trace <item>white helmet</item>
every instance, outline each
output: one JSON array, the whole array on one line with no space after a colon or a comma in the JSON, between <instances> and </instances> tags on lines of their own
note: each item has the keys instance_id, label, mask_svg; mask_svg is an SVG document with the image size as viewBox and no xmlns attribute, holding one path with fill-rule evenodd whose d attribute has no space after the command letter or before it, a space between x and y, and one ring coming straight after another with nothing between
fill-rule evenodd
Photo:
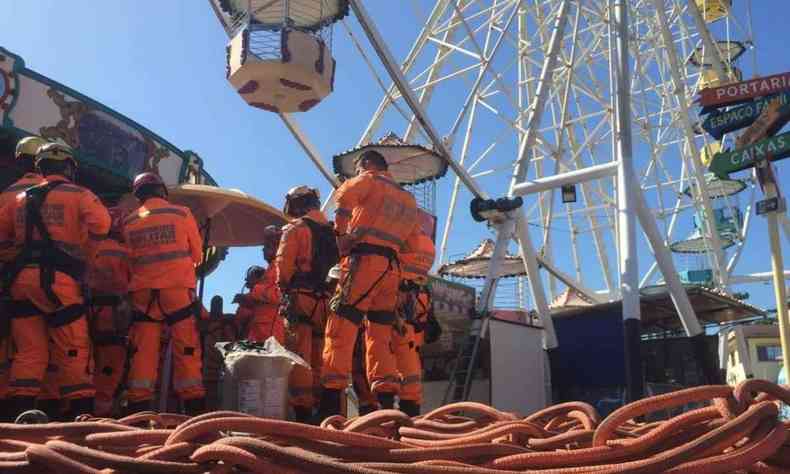
<instances>
[{"instance_id":1,"label":"white helmet","mask_svg":"<svg viewBox=\"0 0 790 474\"><path fill-rule=\"evenodd\" d=\"M317 189L305 185L301 185L290 189L285 197L285 203L283 211L287 216L296 218L301 217L311 208L320 208L320 195Z\"/></svg>"},{"instance_id":2,"label":"white helmet","mask_svg":"<svg viewBox=\"0 0 790 474\"><path fill-rule=\"evenodd\" d=\"M340 270L340 266L339 265L335 265L329 269L327 276L327 282L335 281L339 281L341 272Z\"/></svg>"}]
</instances>

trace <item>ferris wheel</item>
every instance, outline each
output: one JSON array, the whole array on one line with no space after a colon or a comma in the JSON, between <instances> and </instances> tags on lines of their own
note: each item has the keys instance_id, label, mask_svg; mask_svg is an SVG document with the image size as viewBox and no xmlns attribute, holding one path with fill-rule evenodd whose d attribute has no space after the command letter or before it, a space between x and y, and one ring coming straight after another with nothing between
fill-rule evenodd
<instances>
[{"instance_id":1,"label":"ferris wheel","mask_svg":"<svg viewBox=\"0 0 790 474\"><path fill-rule=\"evenodd\" d=\"M322 64L322 70L309 73L293 69L294 79L281 83L299 92L295 101L280 100L282 109L258 98L250 104L277 113L332 184L343 178L344 163L363 147L381 146L403 160L405 186L413 191L426 211L440 217L435 233L441 274L457 278L482 278L480 306L490 308L503 293L513 294L513 306L536 309L548 331L547 345L552 346L549 305L573 292L589 301L602 302L623 298L625 310L640 288L666 284L689 335L702 332L682 285L700 285L728 292L743 279L736 271L752 222L755 182L750 176L722 180L705 173L710 158L734 140L726 133L709 134L695 98L700 90L758 74L751 22L751 0L444 0L411 2L420 31L405 58L397 58L363 2L354 0L211 1L232 38L229 50L229 78L244 96L244 88L257 89L239 71L247 57L244 42L269 45L278 54L287 36L264 40L281 26L310 53L303 64ZM333 171L289 112L305 111L332 92L331 41L340 41L339 28L345 32L380 87L383 95L355 149L334 151ZM470 240L468 228L486 226L490 234ZM364 34L349 26L352 11ZM335 24L335 39L325 32Z\"/></svg>"}]
</instances>

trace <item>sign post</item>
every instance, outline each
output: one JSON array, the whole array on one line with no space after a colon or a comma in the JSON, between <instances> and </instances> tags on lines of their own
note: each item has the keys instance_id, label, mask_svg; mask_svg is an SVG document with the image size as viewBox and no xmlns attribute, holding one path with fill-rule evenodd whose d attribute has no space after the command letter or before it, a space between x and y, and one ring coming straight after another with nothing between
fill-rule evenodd
<instances>
[{"instance_id":1,"label":"sign post","mask_svg":"<svg viewBox=\"0 0 790 474\"><path fill-rule=\"evenodd\" d=\"M788 312L787 297L784 276L784 266L778 226L779 212L785 212L784 200L779 194L776 182L772 179L765 179L761 177L773 177L773 173L758 173L767 199L772 202L776 199L777 205L765 213L767 220L771 251L771 261L774 287L781 345L784 363L784 370L788 372L788 361L790 361L790 322ZM765 163L769 168L771 163Z\"/></svg>"},{"instance_id":2,"label":"sign post","mask_svg":"<svg viewBox=\"0 0 790 474\"><path fill-rule=\"evenodd\" d=\"M757 203L757 214L766 216L771 252L772 277L774 287L781 344L784 361L790 361L790 324L784 275L784 266L778 226L779 214L786 212L785 202L779 191L776 178L771 161L790 156L790 133L772 136L787 121L780 112L783 102L779 99L768 102L755 122L736 140L736 150L716 154L708 169L721 178L732 172L756 166L757 177L766 199Z\"/></svg>"}]
</instances>

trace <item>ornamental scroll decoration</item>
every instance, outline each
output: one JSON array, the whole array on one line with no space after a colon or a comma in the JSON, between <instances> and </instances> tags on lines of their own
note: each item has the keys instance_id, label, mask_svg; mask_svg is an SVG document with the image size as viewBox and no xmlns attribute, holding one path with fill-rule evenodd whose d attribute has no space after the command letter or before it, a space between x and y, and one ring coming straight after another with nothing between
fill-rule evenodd
<instances>
[{"instance_id":1,"label":"ornamental scroll decoration","mask_svg":"<svg viewBox=\"0 0 790 474\"><path fill-rule=\"evenodd\" d=\"M139 172L150 171L159 174L159 163L171 156L171 150L161 146L147 134L113 119L106 113L79 101L68 100L64 94L50 87L47 94L60 111L60 120L53 126L40 127L39 134L46 139L63 141L79 151L82 159L86 163L107 169L130 178Z\"/></svg>"}]
</instances>

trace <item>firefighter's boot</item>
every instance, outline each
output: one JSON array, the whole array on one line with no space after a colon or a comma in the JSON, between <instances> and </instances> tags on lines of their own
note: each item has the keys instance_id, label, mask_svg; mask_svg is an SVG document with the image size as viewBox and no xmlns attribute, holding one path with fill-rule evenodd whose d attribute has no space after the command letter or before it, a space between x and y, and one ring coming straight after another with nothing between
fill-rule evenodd
<instances>
[{"instance_id":1,"label":"firefighter's boot","mask_svg":"<svg viewBox=\"0 0 790 474\"><path fill-rule=\"evenodd\" d=\"M92 397L84 397L70 400L69 408L65 415L66 421L74 421L78 416L88 414L93 414L94 410L95 399Z\"/></svg>"},{"instance_id":2,"label":"firefighter's boot","mask_svg":"<svg viewBox=\"0 0 790 474\"><path fill-rule=\"evenodd\" d=\"M395 393L382 392L377 394L378 401L382 409L393 409L394 405Z\"/></svg>"},{"instance_id":3,"label":"firefighter's boot","mask_svg":"<svg viewBox=\"0 0 790 474\"><path fill-rule=\"evenodd\" d=\"M305 424L310 423L313 416L313 412L311 408L303 406L294 406L294 414L296 422Z\"/></svg>"},{"instance_id":4,"label":"firefighter's boot","mask_svg":"<svg viewBox=\"0 0 790 474\"><path fill-rule=\"evenodd\" d=\"M410 400L400 400L399 405L400 411L401 411L410 417L414 417L419 416L420 412L420 405L414 401Z\"/></svg>"},{"instance_id":5,"label":"firefighter's boot","mask_svg":"<svg viewBox=\"0 0 790 474\"><path fill-rule=\"evenodd\" d=\"M185 400L182 401L183 405L184 413L188 416L193 417L202 414L206 411L206 405L205 398L201 397L197 398Z\"/></svg>"},{"instance_id":6,"label":"firefighter's boot","mask_svg":"<svg viewBox=\"0 0 790 474\"><path fill-rule=\"evenodd\" d=\"M313 424L318 425L324 420L329 417L340 413L341 389L332 389L324 387L322 392L318 410L318 412L313 420Z\"/></svg>"},{"instance_id":7,"label":"firefighter's boot","mask_svg":"<svg viewBox=\"0 0 790 474\"><path fill-rule=\"evenodd\" d=\"M37 409L45 413L51 422L61 421L61 417L60 400L54 399L48 399L44 400L38 400L36 403Z\"/></svg>"},{"instance_id":8,"label":"firefighter's boot","mask_svg":"<svg viewBox=\"0 0 790 474\"><path fill-rule=\"evenodd\" d=\"M125 412L127 416L130 415L141 412L150 411L152 410L152 399L133 402L128 402Z\"/></svg>"},{"instance_id":9,"label":"firefighter's boot","mask_svg":"<svg viewBox=\"0 0 790 474\"><path fill-rule=\"evenodd\" d=\"M7 399L6 401L8 408L9 421L15 421L20 414L35 409L36 399L34 396L15 396Z\"/></svg>"}]
</instances>

